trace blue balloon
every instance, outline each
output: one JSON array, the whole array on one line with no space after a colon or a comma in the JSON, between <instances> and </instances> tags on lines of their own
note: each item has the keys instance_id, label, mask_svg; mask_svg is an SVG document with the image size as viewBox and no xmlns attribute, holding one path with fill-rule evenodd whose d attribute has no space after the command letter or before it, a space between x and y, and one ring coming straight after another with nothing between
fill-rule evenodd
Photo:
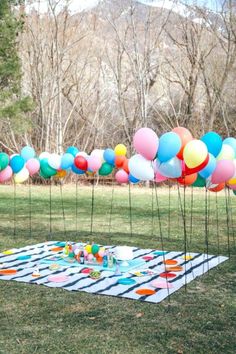
<instances>
[{"instance_id":1,"label":"blue balloon","mask_svg":"<svg viewBox=\"0 0 236 354\"><path fill-rule=\"evenodd\" d=\"M66 170L72 166L74 162L74 156L70 153L66 153L62 156L61 161L61 169Z\"/></svg>"},{"instance_id":2,"label":"blue balloon","mask_svg":"<svg viewBox=\"0 0 236 354\"><path fill-rule=\"evenodd\" d=\"M104 152L103 157L105 161L111 165L113 165L114 167L115 161L115 154L114 150L113 150L109 148L107 148Z\"/></svg>"},{"instance_id":3,"label":"blue balloon","mask_svg":"<svg viewBox=\"0 0 236 354\"><path fill-rule=\"evenodd\" d=\"M10 165L14 173L19 173L17 172L21 171L25 164L25 160L19 155L15 155L10 161Z\"/></svg>"},{"instance_id":4,"label":"blue balloon","mask_svg":"<svg viewBox=\"0 0 236 354\"><path fill-rule=\"evenodd\" d=\"M181 177L182 173L182 164L180 160L176 157L173 157L173 158L166 162L162 163L157 159L156 161L157 165L157 168L161 175L170 178L177 178Z\"/></svg>"},{"instance_id":5,"label":"blue balloon","mask_svg":"<svg viewBox=\"0 0 236 354\"><path fill-rule=\"evenodd\" d=\"M67 148L66 153L68 153L74 156L74 157L79 153L79 149L77 147L71 146Z\"/></svg>"},{"instance_id":6,"label":"blue balloon","mask_svg":"<svg viewBox=\"0 0 236 354\"><path fill-rule=\"evenodd\" d=\"M224 139L223 144L225 144L229 145L234 149L235 155L236 157L236 139L232 137L227 137L229 138Z\"/></svg>"},{"instance_id":7,"label":"blue balloon","mask_svg":"<svg viewBox=\"0 0 236 354\"><path fill-rule=\"evenodd\" d=\"M204 178L206 179L207 178L213 173L216 167L217 161L216 163L216 159L210 152L209 155L209 161L205 168L200 171L199 170L199 175Z\"/></svg>"},{"instance_id":8,"label":"blue balloon","mask_svg":"<svg viewBox=\"0 0 236 354\"><path fill-rule=\"evenodd\" d=\"M160 162L166 162L176 156L180 150L182 145L181 139L180 139L179 135L173 132L169 132L162 135L159 140L158 154L157 155Z\"/></svg>"},{"instance_id":9,"label":"blue balloon","mask_svg":"<svg viewBox=\"0 0 236 354\"><path fill-rule=\"evenodd\" d=\"M74 164L71 166L71 170L76 174L77 174L81 175L85 173L85 171L78 169Z\"/></svg>"},{"instance_id":10,"label":"blue balloon","mask_svg":"<svg viewBox=\"0 0 236 354\"><path fill-rule=\"evenodd\" d=\"M139 182L141 181L130 174L128 176L129 182L133 183L134 184Z\"/></svg>"},{"instance_id":11,"label":"blue balloon","mask_svg":"<svg viewBox=\"0 0 236 354\"><path fill-rule=\"evenodd\" d=\"M208 149L208 152L212 154L216 158L219 154L222 148L222 139L220 135L212 131L209 132L202 136L200 140L204 142L206 145Z\"/></svg>"},{"instance_id":12,"label":"blue balloon","mask_svg":"<svg viewBox=\"0 0 236 354\"><path fill-rule=\"evenodd\" d=\"M21 156L24 160L26 162L30 159L35 157L36 154L34 149L33 148L29 146L24 146L26 147L23 147L20 154Z\"/></svg>"}]
</instances>

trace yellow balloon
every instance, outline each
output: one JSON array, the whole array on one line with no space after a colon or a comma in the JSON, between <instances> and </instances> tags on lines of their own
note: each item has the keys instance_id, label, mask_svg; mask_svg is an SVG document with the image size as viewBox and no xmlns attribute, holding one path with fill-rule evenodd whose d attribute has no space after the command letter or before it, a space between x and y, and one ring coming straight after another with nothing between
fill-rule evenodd
<instances>
[{"instance_id":1,"label":"yellow balloon","mask_svg":"<svg viewBox=\"0 0 236 354\"><path fill-rule=\"evenodd\" d=\"M85 249L89 254L92 253L92 246L91 245L87 245L86 244Z\"/></svg>"},{"instance_id":2,"label":"yellow balloon","mask_svg":"<svg viewBox=\"0 0 236 354\"><path fill-rule=\"evenodd\" d=\"M236 177L231 179L227 182L229 185L236 185Z\"/></svg>"},{"instance_id":3,"label":"yellow balloon","mask_svg":"<svg viewBox=\"0 0 236 354\"><path fill-rule=\"evenodd\" d=\"M233 160L235 156L235 154L234 150L230 145L224 144L223 143L222 148L218 156L217 155L217 160Z\"/></svg>"},{"instance_id":4,"label":"yellow balloon","mask_svg":"<svg viewBox=\"0 0 236 354\"><path fill-rule=\"evenodd\" d=\"M60 178L64 178L66 175L67 174L65 170L60 170L58 171L57 172L57 173L55 177Z\"/></svg>"},{"instance_id":5,"label":"yellow balloon","mask_svg":"<svg viewBox=\"0 0 236 354\"><path fill-rule=\"evenodd\" d=\"M207 147L203 141L195 139L187 143L184 149L183 153L184 161L188 168L194 168L202 164L206 159L208 155L208 152Z\"/></svg>"},{"instance_id":6,"label":"yellow balloon","mask_svg":"<svg viewBox=\"0 0 236 354\"><path fill-rule=\"evenodd\" d=\"M114 151L116 156L125 156L127 152L127 149L124 144L119 144L115 147Z\"/></svg>"},{"instance_id":7,"label":"yellow balloon","mask_svg":"<svg viewBox=\"0 0 236 354\"><path fill-rule=\"evenodd\" d=\"M27 168L24 167L22 170L14 175L14 180L16 184L19 184L25 182L29 177L29 170L28 172Z\"/></svg>"}]
</instances>

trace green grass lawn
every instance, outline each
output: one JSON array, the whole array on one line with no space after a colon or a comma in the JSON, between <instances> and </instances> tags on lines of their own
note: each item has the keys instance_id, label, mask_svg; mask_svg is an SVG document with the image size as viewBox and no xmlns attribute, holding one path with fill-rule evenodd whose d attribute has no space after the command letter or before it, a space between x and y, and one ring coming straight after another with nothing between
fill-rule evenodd
<instances>
[{"instance_id":1,"label":"green grass lawn","mask_svg":"<svg viewBox=\"0 0 236 354\"><path fill-rule=\"evenodd\" d=\"M117 298L77 292L69 292L62 289L52 289L41 286L0 281L0 353L8 354L17 353L122 353L235 353L236 343L235 329L236 319L235 273L236 269L235 255L236 197L226 198L222 192L217 196L213 193L206 197L204 191L187 189L185 199L181 189L181 204L177 189L171 188L169 197L169 189L157 189L157 200L154 189L132 187L129 195L128 187L94 187L93 217L91 218L92 202L92 187L69 185L62 188L54 185L51 189L51 209L50 207L50 187L31 186L31 200L28 186L17 186L14 200L14 186L0 186L0 250L32 244L46 240L94 241L103 244L124 244L147 248L151 248L182 251L185 246L183 220L181 210L185 212L186 217L187 249L191 251L206 251L205 232L207 225L208 253L228 255L228 247L231 254L230 260L189 284L185 293L184 288L174 294L168 299L157 305ZM207 222L204 214L208 211Z\"/></svg>"}]
</instances>

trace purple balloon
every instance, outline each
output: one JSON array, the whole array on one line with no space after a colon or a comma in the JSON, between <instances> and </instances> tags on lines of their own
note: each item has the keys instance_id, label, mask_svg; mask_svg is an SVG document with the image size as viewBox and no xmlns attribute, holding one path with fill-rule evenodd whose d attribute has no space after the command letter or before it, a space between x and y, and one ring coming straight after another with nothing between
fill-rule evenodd
<instances>
[{"instance_id":1,"label":"purple balloon","mask_svg":"<svg viewBox=\"0 0 236 354\"><path fill-rule=\"evenodd\" d=\"M231 160L221 160L217 162L216 168L213 173L211 178L211 182L214 184L218 184L221 183L226 182L232 178L234 176L235 170L234 162Z\"/></svg>"}]
</instances>

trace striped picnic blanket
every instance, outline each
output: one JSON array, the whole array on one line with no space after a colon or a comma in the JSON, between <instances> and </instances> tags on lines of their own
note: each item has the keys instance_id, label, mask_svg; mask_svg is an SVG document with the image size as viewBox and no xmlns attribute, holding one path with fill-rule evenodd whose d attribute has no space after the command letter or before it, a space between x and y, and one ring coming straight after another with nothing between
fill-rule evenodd
<instances>
[{"instance_id":1,"label":"striped picnic blanket","mask_svg":"<svg viewBox=\"0 0 236 354\"><path fill-rule=\"evenodd\" d=\"M100 279L92 279L88 273L83 272L84 268L88 268L87 265L75 267L69 264L56 270L49 270L49 264L43 262L43 260L55 254L53 250L58 241L51 241L16 249L10 250L0 253L0 280L11 280L33 284L44 285L50 287L60 287L69 291L82 291L95 294L121 297L154 303L158 303L197 277L205 273L210 269L227 260L228 257L197 253L188 253L172 251L168 252L164 252L152 249L142 249L133 247L134 259L138 259L142 260L141 264L145 264L142 268L147 268L153 272L148 275L137 276L129 272L118 275L108 269L102 269ZM57 282L50 280L57 275L62 275L63 282ZM36 266L41 274L37 277L32 276ZM173 267L171 272L171 266L165 264L168 263L176 263L177 267ZM146 290L150 290L150 295ZM121 281L125 279L129 281ZM115 247L108 247L111 249Z\"/></svg>"}]
</instances>

